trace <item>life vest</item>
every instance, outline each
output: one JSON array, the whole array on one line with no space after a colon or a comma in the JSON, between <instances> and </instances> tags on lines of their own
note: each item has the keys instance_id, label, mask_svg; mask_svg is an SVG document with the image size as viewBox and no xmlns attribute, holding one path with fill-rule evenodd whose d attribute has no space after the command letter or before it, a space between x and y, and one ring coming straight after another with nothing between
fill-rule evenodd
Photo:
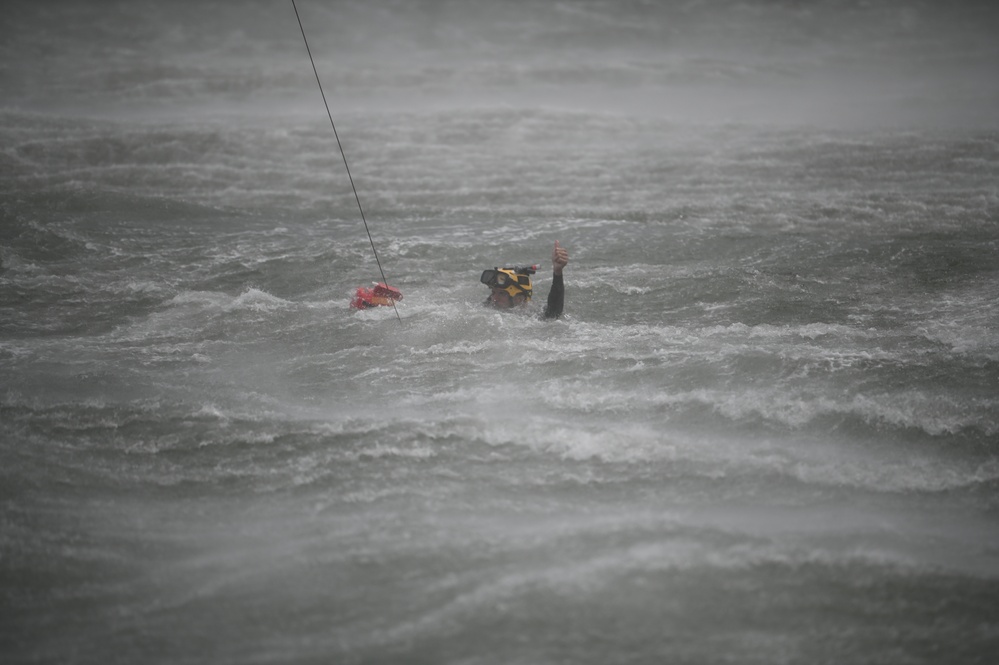
<instances>
[{"instance_id":1,"label":"life vest","mask_svg":"<svg viewBox=\"0 0 999 665\"><path fill-rule=\"evenodd\" d=\"M498 268L483 271L479 281L493 289L500 289L506 291L512 298L519 294L524 294L526 297L525 302L529 302L533 294L533 287L530 275L536 274L537 265L526 267Z\"/></svg>"},{"instance_id":2,"label":"life vest","mask_svg":"<svg viewBox=\"0 0 999 665\"><path fill-rule=\"evenodd\" d=\"M351 308L362 309L366 309L381 306L391 306L396 301L402 300L403 296L399 290L383 283L375 283L374 288L360 287L357 288L355 295L350 304Z\"/></svg>"}]
</instances>

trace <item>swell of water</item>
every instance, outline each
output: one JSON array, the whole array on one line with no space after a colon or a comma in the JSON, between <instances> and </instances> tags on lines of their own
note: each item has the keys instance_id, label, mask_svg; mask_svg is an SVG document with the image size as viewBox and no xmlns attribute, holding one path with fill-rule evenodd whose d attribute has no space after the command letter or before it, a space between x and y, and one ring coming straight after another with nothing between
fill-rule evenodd
<instances>
[{"instance_id":1,"label":"swell of water","mask_svg":"<svg viewBox=\"0 0 999 665\"><path fill-rule=\"evenodd\" d=\"M994 52L985 6L886 5L693 3L688 6L428 2L300 7L335 100L337 123L390 281L402 287L401 325L391 310L350 311L349 297L378 274L291 15L279 31L274 6L22 5L3 18L7 107L0 114L0 645L12 661L279 662L985 662L996 646L999 394L997 176L994 81L943 80L962 67L970 80ZM566 316L556 323L484 309L478 272L493 265L542 263L535 288L542 303L550 281L547 257L556 238L569 249ZM785 107L804 90L832 100L843 89L870 115ZM897 114L899 95L919 108Z\"/></svg>"}]
</instances>

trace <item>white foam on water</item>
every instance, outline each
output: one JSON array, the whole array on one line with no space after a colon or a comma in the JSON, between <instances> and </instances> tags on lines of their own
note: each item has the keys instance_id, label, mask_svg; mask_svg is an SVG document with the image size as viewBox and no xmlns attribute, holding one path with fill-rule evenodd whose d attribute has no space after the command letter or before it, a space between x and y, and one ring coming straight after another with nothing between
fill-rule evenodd
<instances>
[{"instance_id":1,"label":"white foam on water","mask_svg":"<svg viewBox=\"0 0 999 665\"><path fill-rule=\"evenodd\" d=\"M398 309L350 310L352 290L380 278L290 14L274 5L132 6L111 14L80 3L24 5L0 49L10 64L0 125L0 442L5 503L4 558L17 569L7 595L23 658L193 661L210 633L218 660L522 660L574 658L538 647L570 634L585 662L655 660L647 640L613 641L630 628L666 617L646 634L669 636L683 661L921 661L940 653L987 653L979 627L995 575L996 413L995 164L993 9L896 3L808 8L731 3L566 5L393 3L372 2L303 9L386 277L406 294ZM509 263L542 263L529 316L485 310L479 270ZM564 319L540 321L555 239L571 251ZM116 637L171 634L155 655L144 641ZM70 626L53 641L49 625Z\"/></svg>"}]
</instances>

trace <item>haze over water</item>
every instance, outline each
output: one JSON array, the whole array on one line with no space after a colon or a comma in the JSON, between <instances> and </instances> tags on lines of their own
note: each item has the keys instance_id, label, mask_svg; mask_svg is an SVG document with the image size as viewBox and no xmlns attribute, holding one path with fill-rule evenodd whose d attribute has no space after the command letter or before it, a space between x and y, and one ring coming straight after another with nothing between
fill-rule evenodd
<instances>
[{"instance_id":1,"label":"haze over water","mask_svg":"<svg viewBox=\"0 0 999 665\"><path fill-rule=\"evenodd\" d=\"M406 295L398 310L351 311L353 289L381 280L290 3L10 3L0 19L0 655L5 662L670 663L989 663L999 648L999 75L999 11L988 3L872 2L302 2L299 10L387 279ZM535 300L526 316L483 308L482 269L539 262ZM541 321L555 239L570 250L564 318Z\"/></svg>"}]
</instances>

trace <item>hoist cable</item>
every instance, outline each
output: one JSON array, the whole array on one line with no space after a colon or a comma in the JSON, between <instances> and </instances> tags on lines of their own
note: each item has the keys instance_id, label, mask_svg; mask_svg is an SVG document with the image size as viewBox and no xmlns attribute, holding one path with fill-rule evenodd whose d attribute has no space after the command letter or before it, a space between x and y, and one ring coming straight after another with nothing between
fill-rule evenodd
<instances>
[{"instance_id":1,"label":"hoist cable","mask_svg":"<svg viewBox=\"0 0 999 665\"><path fill-rule=\"evenodd\" d=\"M301 32L317 82L345 167L370 244L384 284L389 285L382 267L360 201L338 133L334 122L307 39L295 0L291 0ZM394 298L392 301L392 305L397 317L401 322L401 317L396 306Z\"/></svg>"}]
</instances>

